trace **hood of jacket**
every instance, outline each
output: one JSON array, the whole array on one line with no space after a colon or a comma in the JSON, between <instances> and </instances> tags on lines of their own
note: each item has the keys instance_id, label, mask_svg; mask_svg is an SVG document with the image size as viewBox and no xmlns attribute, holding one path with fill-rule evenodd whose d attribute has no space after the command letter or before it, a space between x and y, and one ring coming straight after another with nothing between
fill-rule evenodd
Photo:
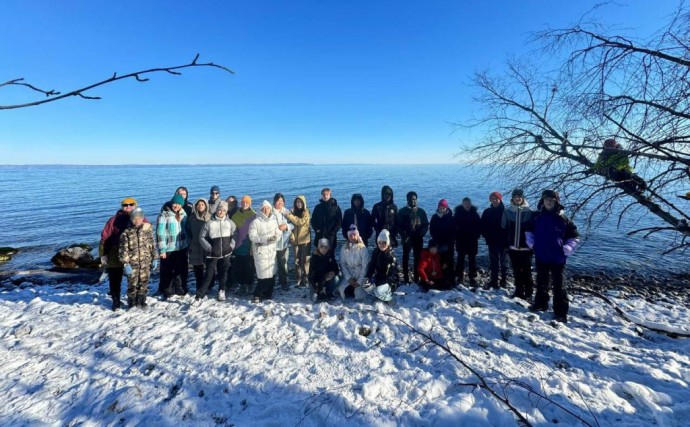
<instances>
[{"instance_id":1,"label":"hood of jacket","mask_svg":"<svg viewBox=\"0 0 690 427\"><path fill-rule=\"evenodd\" d=\"M201 199L196 200L193 206L193 216L197 219L203 221L207 221L211 219L211 215L209 211L209 206L207 200L203 198L199 198ZM204 203L206 207L205 211L201 215L197 210L197 205L200 201Z\"/></svg>"},{"instance_id":2,"label":"hood of jacket","mask_svg":"<svg viewBox=\"0 0 690 427\"><path fill-rule=\"evenodd\" d=\"M362 195L358 193L356 193L352 195L351 202L351 209L352 209L356 211L360 211L364 209L364 200ZM354 203L355 199L360 201L360 207L358 208L355 207Z\"/></svg>"},{"instance_id":3,"label":"hood of jacket","mask_svg":"<svg viewBox=\"0 0 690 427\"><path fill-rule=\"evenodd\" d=\"M256 219L266 222L267 222L272 219L273 215L272 212L267 215L261 210L260 210L256 212Z\"/></svg>"},{"instance_id":4,"label":"hood of jacket","mask_svg":"<svg viewBox=\"0 0 690 427\"><path fill-rule=\"evenodd\" d=\"M382 187L381 192L381 201L385 203L385 199L384 198L385 194L389 193L391 195L391 199L389 203L394 203L394 195L393 190L390 186L386 185Z\"/></svg>"},{"instance_id":5,"label":"hood of jacket","mask_svg":"<svg viewBox=\"0 0 690 427\"><path fill-rule=\"evenodd\" d=\"M307 203L306 201L306 197L303 195L299 195L295 198L295 202L300 199L303 205L303 209L304 211L308 211ZM296 209L295 203L293 203L293 209Z\"/></svg>"},{"instance_id":6,"label":"hood of jacket","mask_svg":"<svg viewBox=\"0 0 690 427\"><path fill-rule=\"evenodd\" d=\"M523 199L523 204L519 206L522 209L526 209L530 207L530 206L527 200L525 199ZM511 201L509 209L514 212L517 212L518 208L518 206L516 205Z\"/></svg>"}]
</instances>

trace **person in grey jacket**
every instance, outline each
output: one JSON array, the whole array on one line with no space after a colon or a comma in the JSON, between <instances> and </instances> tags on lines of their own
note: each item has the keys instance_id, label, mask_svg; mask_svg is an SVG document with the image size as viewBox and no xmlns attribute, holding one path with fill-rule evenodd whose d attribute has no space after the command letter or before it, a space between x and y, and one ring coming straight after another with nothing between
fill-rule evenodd
<instances>
[{"instance_id":1,"label":"person in grey jacket","mask_svg":"<svg viewBox=\"0 0 690 427\"><path fill-rule=\"evenodd\" d=\"M511 298L520 298L525 300L531 302L533 291L533 281L531 269L532 264L533 252L527 245L525 233L533 217L533 212L524 196L522 188L513 190L509 208L504 209L501 225L507 232L509 240L509 249L508 254L511 261L515 283L515 291Z\"/></svg>"},{"instance_id":2,"label":"person in grey jacket","mask_svg":"<svg viewBox=\"0 0 690 427\"><path fill-rule=\"evenodd\" d=\"M196 285L197 289L202 286L204 279L204 275L205 257L204 250L199 240L200 233L203 227L211 218L211 214L208 209L208 202L204 199L198 199L193 206L192 212L187 221L187 230L189 238L189 263L192 267L196 281Z\"/></svg>"},{"instance_id":3,"label":"person in grey jacket","mask_svg":"<svg viewBox=\"0 0 690 427\"><path fill-rule=\"evenodd\" d=\"M219 282L219 286L218 301L225 301L225 295L226 277L230 264L230 257L234 249L238 236L236 225L227 216L228 206L226 201L220 201L215 213L205 224L201 231L198 239L206 254L206 273L204 282L202 286L197 288L196 297L196 302L205 297L209 286L214 277L214 273L217 267Z\"/></svg>"}]
</instances>

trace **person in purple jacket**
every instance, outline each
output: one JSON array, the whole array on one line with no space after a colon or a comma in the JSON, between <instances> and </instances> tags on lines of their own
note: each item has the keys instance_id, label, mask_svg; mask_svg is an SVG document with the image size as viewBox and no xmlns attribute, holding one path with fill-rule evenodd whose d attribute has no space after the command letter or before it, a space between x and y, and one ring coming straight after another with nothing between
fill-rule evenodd
<instances>
[{"instance_id":1,"label":"person in purple jacket","mask_svg":"<svg viewBox=\"0 0 690 427\"><path fill-rule=\"evenodd\" d=\"M555 320L566 324L569 305L564 272L567 258L572 255L579 242L579 234L575 225L564 213L564 209L560 202L559 194L553 190L545 190L538 205L538 212L533 218L525 234L528 246L534 250L537 274L535 302L530 306L530 311L544 311L548 310L549 290L549 281L553 286L553 307Z\"/></svg>"}]
</instances>

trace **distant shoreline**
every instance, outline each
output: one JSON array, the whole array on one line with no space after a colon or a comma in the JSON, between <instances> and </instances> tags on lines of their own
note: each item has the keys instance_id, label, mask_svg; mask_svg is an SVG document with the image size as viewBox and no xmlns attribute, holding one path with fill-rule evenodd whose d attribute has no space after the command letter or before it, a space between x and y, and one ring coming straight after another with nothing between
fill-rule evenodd
<instances>
[{"instance_id":1,"label":"distant shoreline","mask_svg":"<svg viewBox=\"0 0 690 427\"><path fill-rule=\"evenodd\" d=\"M264 167L287 166L384 166L458 166L462 163L402 163L398 164L394 163L233 163L228 163L210 164L206 163L198 164L175 163L173 164L0 164L0 168L50 167L58 167L71 168L88 167L101 168L124 167L222 167L226 167L230 166L241 167Z\"/></svg>"}]
</instances>

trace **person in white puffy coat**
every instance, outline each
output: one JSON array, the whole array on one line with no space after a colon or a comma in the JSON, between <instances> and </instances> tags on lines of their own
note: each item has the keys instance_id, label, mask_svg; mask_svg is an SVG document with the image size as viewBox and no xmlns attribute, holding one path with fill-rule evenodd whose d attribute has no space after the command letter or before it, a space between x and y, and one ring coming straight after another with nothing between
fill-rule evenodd
<instances>
[{"instance_id":1,"label":"person in white puffy coat","mask_svg":"<svg viewBox=\"0 0 690 427\"><path fill-rule=\"evenodd\" d=\"M342 278L338 288L338 292L343 300L348 296L354 296L356 300L360 301L366 299L366 293L362 287L365 283L367 270L370 258L368 251L360 235L356 225L351 225L347 235L348 239L347 243L341 250L340 258Z\"/></svg>"},{"instance_id":2,"label":"person in white puffy coat","mask_svg":"<svg viewBox=\"0 0 690 427\"><path fill-rule=\"evenodd\" d=\"M268 201L263 201L262 207L249 227L248 236L252 244L252 252L258 281L254 293L253 302L257 303L264 299L271 299L274 285L274 278L276 267L276 243L282 234L276 221L272 218L273 214L273 209L271 205Z\"/></svg>"}]
</instances>

